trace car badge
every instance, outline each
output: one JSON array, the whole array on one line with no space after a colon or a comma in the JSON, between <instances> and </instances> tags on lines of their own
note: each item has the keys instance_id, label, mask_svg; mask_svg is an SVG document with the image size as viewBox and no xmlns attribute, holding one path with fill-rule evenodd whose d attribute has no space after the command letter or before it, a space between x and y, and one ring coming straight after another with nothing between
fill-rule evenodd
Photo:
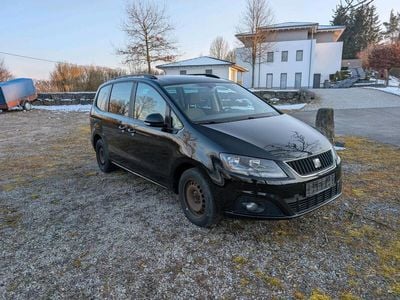
<instances>
[{"instance_id":1,"label":"car badge","mask_svg":"<svg viewBox=\"0 0 400 300\"><path fill-rule=\"evenodd\" d=\"M321 165L322 167L321 162L319 158L314 158L313 161L314 167L317 169L321 167Z\"/></svg>"}]
</instances>

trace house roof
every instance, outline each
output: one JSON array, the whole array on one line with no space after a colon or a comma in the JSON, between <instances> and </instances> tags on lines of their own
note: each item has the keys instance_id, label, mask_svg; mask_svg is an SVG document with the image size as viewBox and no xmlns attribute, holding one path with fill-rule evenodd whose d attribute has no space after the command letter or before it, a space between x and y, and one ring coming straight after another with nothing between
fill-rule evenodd
<instances>
[{"instance_id":1,"label":"house roof","mask_svg":"<svg viewBox=\"0 0 400 300\"><path fill-rule=\"evenodd\" d=\"M198 66L203 66L224 65L228 65L230 66L235 64L232 62L215 58L207 56L200 56L200 57L189 59L174 62L161 65L160 65L156 67L161 69L168 68L181 67Z\"/></svg>"},{"instance_id":2,"label":"house roof","mask_svg":"<svg viewBox=\"0 0 400 300\"><path fill-rule=\"evenodd\" d=\"M314 22L285 22L281 23L273 24L263 27L263 28L268 29L284 29L288 28L293 29L291 28L305 27L309 27L318 26L318 23Z\"/></svg>"},{"instance_id":3,"label":"house roof","mask_svg":"<svg viewBox=\"0 0 400 300\"><path fill-rule=\"evenodd\" d=\"M343 29L343 31L346 27L345 26L337 25L318 25L318 31L332 31L339 30Z\"/></svg>"},{"instance_id":4,"label":"house roof","mask_svg":"<svg viewBox=\"0 0 400 300\"><path fill-rule=\"evenodd\" d=\"M273 24L263 27L260 28L264 30L277 31L290 30L303 29L314 28L317 32L322 31L331 31L344 30L345 26L323 25L319 25L319 23L313 22L283 22L285 23L281 23ZM250 35L253 33L247 32L243 33L240 33L235 36L237 37Z\"/></svg>"}]
</instances>

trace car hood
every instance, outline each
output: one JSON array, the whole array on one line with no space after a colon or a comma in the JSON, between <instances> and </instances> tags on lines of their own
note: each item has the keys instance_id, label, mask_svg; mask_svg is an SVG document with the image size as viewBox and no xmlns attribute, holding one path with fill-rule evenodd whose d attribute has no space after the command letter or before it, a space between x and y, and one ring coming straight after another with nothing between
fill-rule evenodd
<instances>
[{"instance_id":1,"label":"car hood","mask_svg":"<svg viewBox=\"0 0 400 300\"><path fill-rule=\"evenodd\" d=\"M223 141L224 148L228 148L235 152L235 154L250 155L255 152L251 148L256 147L264 153L263 157L279 160L285 160L296 159L310 156L321 152L330 150L332 146L328 139L315 129L300 121L286 114L277 116L253 119L231 122L202 125L210 129L228 135L235 139L230 139L232 145L226 145L227 139L217 134L213 136L218 138L217 143ZM238 145L239 140L243 141L242 146Z\"/></svg>"}]
</instances>

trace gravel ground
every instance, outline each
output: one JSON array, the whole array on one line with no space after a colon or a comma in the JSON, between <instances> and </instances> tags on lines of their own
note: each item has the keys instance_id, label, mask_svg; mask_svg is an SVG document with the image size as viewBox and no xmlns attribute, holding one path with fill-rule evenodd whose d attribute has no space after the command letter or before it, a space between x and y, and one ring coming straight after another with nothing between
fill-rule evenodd
<instances>
[{"instance_id":1,"label":"gravel ground","mask_svg":"<svg viewBox=\"0 0 400 300\"><path fill-rule=\"evenodd\" d=\"M400 97L396 95L390 94L379 90L360 88L349 88L345 89L314 89L311 91L315 92L318 100L313 103L307 105L303 110L317 110L322 107L330 107L336 109L349 109L372 108L400 107Z\"/></svg>"},{"instance_id":2,"label":"gravel ground","mask_svg":"<svg viewBox=\"0 0 400 300\"><path fill-rule=\"evenodd\" d=\"M292 299L358 299L395 299L400 297L399 271L400 249L399 223L400 199L398 174L400 170L399 149L371 143L355 138L349 138L343 155L345 175L344 196L335 202L309 215L290 221L258 221L226 218L219 226L212 229L201 229L188 222L181 211L176 195L123 171L106 174L99 173L89 139L88 114L74 112L36 111L0 113L0 299L51 298L164 298L185 299L189 298ZM378 158L387 156L388 160Z\"/></svg>"}]
</instances>

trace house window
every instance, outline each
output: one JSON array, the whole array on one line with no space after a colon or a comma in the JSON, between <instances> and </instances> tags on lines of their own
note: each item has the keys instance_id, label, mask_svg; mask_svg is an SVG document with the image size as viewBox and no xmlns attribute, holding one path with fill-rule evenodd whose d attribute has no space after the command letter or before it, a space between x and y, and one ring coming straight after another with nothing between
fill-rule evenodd
<instances>
[{"instance_id":1,"label":"house window","mask_svg":"<svg viewBox=\"0 0 400 300\"><path fill-rule=\"evenodd\" d=\"M296 53L296 61L303 61L303 50L297 50Z\"/></svg>"},{"instance_id":2,"label":"house window","mask_svg":"<svg viewBox=\"0 0 400 300\"><path fill-rule=\"evenodd\" d=\"M300 89L301 87L302 73L295 73L295 87L296 89Z\"/></svg>"},{"instance_id":3,"label":"house window","mask_svg":"<svg viewBox=\"0 0 400 300\"><path fill-rule=\"evenodd\" d=\"M274 60L274 52L267 52L267 62L273 62Z\"/></svg>"},{"instance_id":4,"label":"house window","mask_svg":"<svg viewBox=\"0 0 400 300\"><path fill-rule=\"evenodd\" d=\"M212 69L206 69L205 72L205 74L213 74Z\"/></svg>"},{"instance_id":5,"label":"house window","mask_svg":"<svg viewBox=\"0 0 400 300\"><path fill-rule=\"evenodd\" d=\"M283 62L287 62L288 60L288 51L282 51L281 54L281 61Z\"/></svg>"},{"instance_id":6,"label":"house window","mask_svg":"<svg viewBox=\"0 0 400 300\"><path fill-rule=\"evenodd\" d=\"M267 73L266 78L266 87L269 89L271 89L273 85L273 74L271 73Z\"/></svg>"},{"instance_id":7,"label":"house window","mask_svg":"<svg viewBox=\"0 0 400 300\"><path fill-rule=\"evenodd\" d=\"M187 71L185 70L180 70L180 75L186 75L187 73Z\"/></svg>"},{"instance_id":8,"label":"house window","mask_svg":"<svg viewBox=\"0 0 400 300\"><path fill-rule=\"evenodd\" d=\"M287 87L287 73L281 73L280 80L280 89L286 89Z\"/></svg>"}]
</instances>

